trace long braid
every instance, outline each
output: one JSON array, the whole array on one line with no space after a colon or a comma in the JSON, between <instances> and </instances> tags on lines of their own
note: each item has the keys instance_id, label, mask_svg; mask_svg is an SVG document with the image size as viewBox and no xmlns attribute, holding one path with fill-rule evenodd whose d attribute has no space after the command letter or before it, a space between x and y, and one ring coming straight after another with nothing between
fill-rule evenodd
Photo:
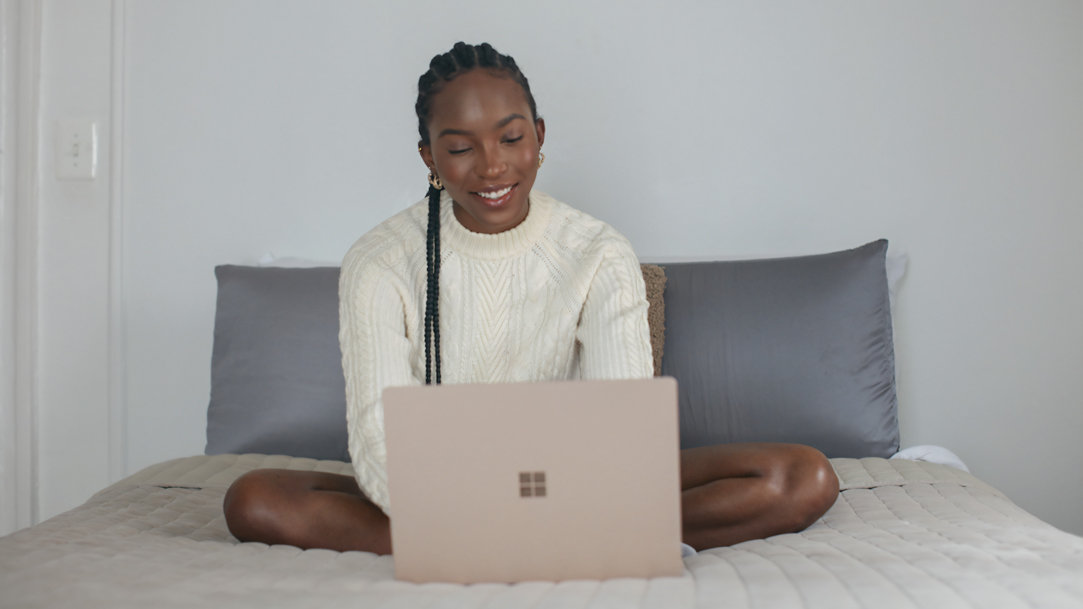
<instances>
[{"instance_id":1,"label":"long braid","mask_svg":"<svg viewBox=\"0 0 1083 609\"><path fill-rule=\"evenodd\" d=\"M420 145L431 145L428 125L433 97L442 90L444 84L462 74L477 68L487 69L498 75L511 78L522 87L534 120L537 121L536 105L527 80L512 57L500 54L490 44L470 45L458 41L449 52L432 57L430 69L418 79L418 96L415 109L419 122ZM439 304L440 248L440 190L430 184L428 192L429 212L426 244L427 270L425 317L425 334L426 384L432 384L435 371L435 384L441 384L441 364Z\"/></svg>"},{"instance_id":2,"label":"long braid","mask_svg":"<svg viewBox=\"0 0 1083 609\"><path fill-rule=\"evenodd\" d=\"M429 230L432 234L433 256L430 265L432 269L431 274L432 280L427 290L432 294L433 308L433 315L432 330L434 347L435 381L437 385L441 384L441 364L439 304L441 258L440 247L441 242L440 237L439 193L432 188L429 205L430 209L430 226Z\"/></svg>"},{"instance_id":3,"label":"long braid","mask_svg":"<svg viewBox=\"0 0 1083 609\"><path fill-rule=\"evenodd\" d=\"M438 246L440 228L439 215L439 191L431 185L428 192L429 202L429 213L426 246L427 268L427 279L425 317L425 355L426 361L425 384L432 384L432 351L434 346L437 354L437 384L440 384L439 357L439 347L438 274L439 265Z\"/></svg>"}]
</instances>

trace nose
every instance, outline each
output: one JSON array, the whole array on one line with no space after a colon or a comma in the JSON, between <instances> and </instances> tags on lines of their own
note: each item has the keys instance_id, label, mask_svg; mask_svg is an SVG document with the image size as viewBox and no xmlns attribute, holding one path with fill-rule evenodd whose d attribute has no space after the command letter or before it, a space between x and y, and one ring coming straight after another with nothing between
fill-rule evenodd
<instances>
[{"instance_id":1,"label":"nose","mask_svg":"<svg viewBox=\"0 0 1083 609\"><path fill-rule=\"evenodd\" d=\"M477 173L484 178L492 178L497 177L507 170L507 163L501 151L499 146L485 146L481 148L476 168Z\"/></svg>"}]
</instances>

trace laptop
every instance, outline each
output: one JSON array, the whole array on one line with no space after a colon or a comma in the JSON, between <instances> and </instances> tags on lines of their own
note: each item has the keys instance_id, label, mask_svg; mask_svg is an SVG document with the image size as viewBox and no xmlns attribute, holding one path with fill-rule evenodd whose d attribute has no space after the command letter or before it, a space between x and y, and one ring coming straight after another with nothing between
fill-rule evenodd
<instances>
[{"instance_id":1,"label":"laptop","mask_svg":"<svg viewBox=\"0 0 1083 609\"><path fill-rule=\"evenodd\" d=\"M396 578L414 582L508 582L682 575L677 384L672 377L634 380L451 385L387 388L383 394L392 542Z\"/></svg>"}]
</instances>

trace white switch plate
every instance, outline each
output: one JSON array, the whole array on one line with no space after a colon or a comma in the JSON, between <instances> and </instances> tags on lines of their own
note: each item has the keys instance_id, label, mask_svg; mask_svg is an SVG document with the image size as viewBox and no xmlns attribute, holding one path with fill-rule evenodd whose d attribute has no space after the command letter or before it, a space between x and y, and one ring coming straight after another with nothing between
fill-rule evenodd
<instances>
[{"instance_id":1,"label":"white switch plate","mask_svg":"<svg viewBox=\"0 0 1083 609\"><path fill-rule=\"evenodd\" d=\"M95 178L97 167L97 124L89 119L59 119L57 123L56 154L56 177L60 180L91 180Z\"/></svg>"}]
</instances>

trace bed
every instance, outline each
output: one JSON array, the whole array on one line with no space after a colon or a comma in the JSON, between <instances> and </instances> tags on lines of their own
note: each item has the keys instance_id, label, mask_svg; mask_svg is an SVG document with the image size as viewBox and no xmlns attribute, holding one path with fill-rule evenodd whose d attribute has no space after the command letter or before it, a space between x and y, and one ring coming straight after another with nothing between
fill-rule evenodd
<instances>
[{"instance_id":1,"label":"bed","mask_svg":"<svg viewBox=\"0 0 1083 609\"><path fill-rule=\"evenodd\" d=\"M0 607L507 607L512 608L679 607L1083 607L1083 538L1063 532L1024 511L996 489L957 466L898 458L898 438L886 241L843 252L777 260L645 265L658 373L671 374L681 382L682 445L749 439L799 440L825 450L840 479L841 492L834 506L807 530L688 555L682 577L473 585L413 584L396 581L391 557L239 542L226 530L221 508L224 492L234 478L256 467L277 467L351 473L345 454L341 371L337 372L336 268L220 267L207 453L154 464L100 491L80 507L0 539ZM792 425L780 423L773 404L798 396L807 411ZM723 360L727 373L707 370ZM784 354L769 345L787 344Z\"/></svg>"}]
</instances>

